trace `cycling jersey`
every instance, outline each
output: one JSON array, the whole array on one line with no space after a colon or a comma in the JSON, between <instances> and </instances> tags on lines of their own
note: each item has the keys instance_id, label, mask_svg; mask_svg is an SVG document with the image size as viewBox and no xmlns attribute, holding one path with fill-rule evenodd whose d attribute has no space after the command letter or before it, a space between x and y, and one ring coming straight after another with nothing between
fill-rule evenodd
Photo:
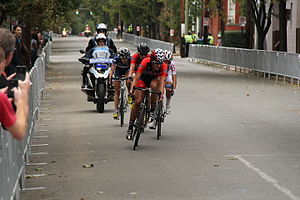
<instances>
[{"instance_id":1,"label":"cycling jersey","mask_svg":"<svg viewBox=\"0 0 300 200\"><path fill-rule=\"evenodd\" d=\"M134 72L136 72L139 66L143 59L141 59L138 52L136 53L132 56L131 64L135 64ZM147 54L146 58L151 56L150 55L150 54Z\"/></svg>"},{"instance_id":2,"label":"cycling jersey","mask_svg":"<svg viewBox=\"0 0 300 200\"><path fill-rule=\"evenodd\" d=\"M168 66L164 63L162 63L161 68L157 71L153 71L152 66L151 59L152 58L148 57L144 59L143 60L139 66L137 72L137 73L141 73L140 81L139 79L136 86L139 87L145 88L148 87L149 89L152 80L156 78L163 77L167 77L167 70Z\"/></svg>"},{"instance_id":3,"label":"cycling jersey","mask_svg":"<svg viewBox=\"0 0 300 200\"><path fill-rule=\"evenodd\" d=\"M121 59L118 55L114 60L114 64L116 68L115 69L115 74L114 74L116 78L119 77L123 76L124 75L128 72L130 68L131 58L128 58L127 62L126 63L122 63Z\"/></svg>"},{"instance_id":4,"label":"cycling jersey","mask_svg":"<svg viewBox=\"0 0 300 200\"><path fill-rule=\"evenodd\" d=\"M173 75L176 75L176 69L174 61L173 62L172 60L170 64L166 64L168 65L168 69L167 74L168 74L166 80L166 82L173 82Z\"/></svg>"}]
</instances>

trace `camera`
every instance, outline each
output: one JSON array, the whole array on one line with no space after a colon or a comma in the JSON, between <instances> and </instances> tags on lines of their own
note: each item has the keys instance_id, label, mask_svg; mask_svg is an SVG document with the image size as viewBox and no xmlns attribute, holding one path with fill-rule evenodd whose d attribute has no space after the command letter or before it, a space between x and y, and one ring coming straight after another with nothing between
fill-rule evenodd
<instances>
[{"instance_id":1,"label":"camera","mask_svg":"<svg viewBox=\"0 0 300 200\"><path fill-rule=\"evenodd\" d=\"M8 98L14 98L14 92L11 90L15 87L18 87L18 79L14 78L10 80L8 80L8 87L7 94Z\"/></svg>"},{"instance_id":2,"label":"camera","mask_svg":"<svg viewBox=\"0 0 300 200\"><path fill-rule=\"evenodd\" d=\"M24 81L25 79L27 67L25 66L16 66L16 74L15 79Z\"/></svg>"}]
</instances>

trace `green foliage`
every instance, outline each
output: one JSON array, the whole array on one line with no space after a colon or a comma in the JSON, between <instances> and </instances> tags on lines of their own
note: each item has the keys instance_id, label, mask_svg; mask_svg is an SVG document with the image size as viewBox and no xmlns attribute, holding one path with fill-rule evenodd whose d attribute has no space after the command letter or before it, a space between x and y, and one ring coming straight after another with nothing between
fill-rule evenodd
<instances>
[{"instance_id":1,"label":"green foliage","mask_svg":"<svg viewBox=\"0 0 300 200\"><path fill-rule=\"evenodd\" d=\"M244 31L243 35L241 31L225 31L222 40L222 46L231 47L242 48L246 48L246 42L245 35L245 31Z\"/></svg>"}]
</instances>

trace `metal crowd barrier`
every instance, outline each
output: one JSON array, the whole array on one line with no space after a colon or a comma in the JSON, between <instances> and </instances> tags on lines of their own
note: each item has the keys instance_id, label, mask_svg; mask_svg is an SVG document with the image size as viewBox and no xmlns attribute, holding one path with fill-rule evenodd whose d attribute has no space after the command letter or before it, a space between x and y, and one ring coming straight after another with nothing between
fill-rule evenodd
<instances>
[{"instance_id":1,"label":"metal crowd barrier","mask_svg":"<svg viewBox=\"0 0 300 200\"><path fill-rule=\"evenodd\" d=\"M30 91L30 109L27 133L25 137L22 141L18 141L13 138L10 133L6 131L2 128L0 128L0 200L18 200L20 197L20 191L25 189L25 166L30 163L28 157L30 153L30 148L33 132L34 134L35 122L37 118L38 110L42 97L45 81L45 72L49 62L49 57L51 50L51 42L49 41L43 49L41 56L37 59L33 67L30 71L30 78L32 85Z\"/></svg>"},{"instance_id":2,"label":"metal crowd barrier","mask_svg":"<svg viewBox=\"0 0 300 200\"><path fill-rule=\"evenodd\" d=\"M114 40L114 39L118 39L117 34L115 31L109 31L108 33L108 37Z\"/></svg>"},{"instance_id":3,"label":"metal crowd barrier","mask_svg":"<svg viewBox=\"0 0 300 200\"><path fill-rule=\"evenodd\" d=\"M133 34L123 33L123 39L128 42L133 43L131 44L138 45L140 43L144 43L148 44L151 49L162 48L160 49L168 50L172 52L174 52L174 49L175 47L173 43L165 42L164 41L156 40L148 38L137 36Z\"/></svg>"},{"instance_id":4,"label":"metal crowd barrier","mask_svg":"<svg viewBox=\"0 0 300 200\"><path fill-rule=\"evenodd\" d=\"M299 85L300 75L300 54L273 51L269 51L237 48L219 47L206 45L202 45L192 44L189 48L189 58L193 61L197 60L201 60L215 63L225 65L232 66L264 73L271 75L272 74L278 76L288 77L292 79L297 79Z\"/></svg>"}]
</instances>

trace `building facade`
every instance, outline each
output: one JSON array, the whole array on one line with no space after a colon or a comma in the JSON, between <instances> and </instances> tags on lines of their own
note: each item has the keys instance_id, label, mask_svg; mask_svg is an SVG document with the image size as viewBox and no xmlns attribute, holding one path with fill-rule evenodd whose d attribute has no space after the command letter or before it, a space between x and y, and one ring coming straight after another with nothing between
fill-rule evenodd
<instances>
[{"instance_id":1,"label":"building facade","mask_svg":"<svg viewBox=\"0 0 300 200\"><path fill-rule=\"evenodd\" d=\"M286 4L286 8L288 12L287 20L287 51L291 53L300 53L300 0L287 0ZM240 6L237 0L223 0L223 7L224 13L226 17L225 24L225 31L232 30L236 30L236 31L245 29L245 17L241 16L240 11ZM278 11L279 13L278 3L275 3L274 8L274 14L272 17L272 24L270 28L266 37L265 44L265 50L277 50L279 43L279 26ZM221 30L221 20L218 14L210 12L209 28L209 32L213 35L215 43ZM255 32L254 39L257 35Z\"/></svg>"},{"instance_id":2,"label":"building facade","mask_svg":"<svg viewBox=\"0 0 300 200\"><path fill-rule=\"evenodd\" d=\"M300 1L298 0L287 0L286 5L287 13L287 52L292 53L300 53ZM272 18L272 24L268 33L266 40L266 49L269 50L276 50L278 49L279 41L279 20L277 16L278 16L279 11L278 4L274 4L274 15Z\"/></svg>"}]
</instances>

